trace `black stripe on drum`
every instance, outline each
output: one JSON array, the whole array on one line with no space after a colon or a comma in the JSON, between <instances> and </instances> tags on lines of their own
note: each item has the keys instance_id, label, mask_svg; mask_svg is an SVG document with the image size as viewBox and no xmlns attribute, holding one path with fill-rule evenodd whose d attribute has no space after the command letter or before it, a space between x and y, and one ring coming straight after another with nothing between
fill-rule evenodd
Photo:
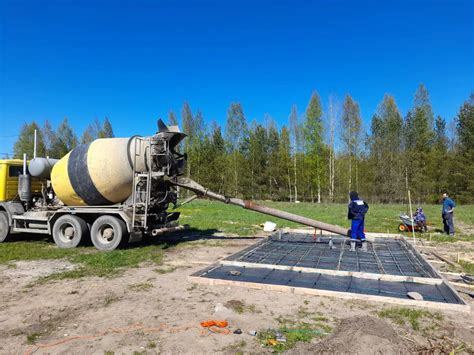
<instances>
[{"instance_id":1,"label":"black stripe on drum","mask_svg":"<svg viewBox=\"0 0 474 355\"><path fill-rule=\"evenodd\" d=\"M90 144L85 145L81 145L72 150L68 160L68 167L67 167L69 179L74 190L81 199L88 205L109 205L114 203L102 196L95 186L88 171L87 160L87 154Z\"/></svg>"}]
</instances>

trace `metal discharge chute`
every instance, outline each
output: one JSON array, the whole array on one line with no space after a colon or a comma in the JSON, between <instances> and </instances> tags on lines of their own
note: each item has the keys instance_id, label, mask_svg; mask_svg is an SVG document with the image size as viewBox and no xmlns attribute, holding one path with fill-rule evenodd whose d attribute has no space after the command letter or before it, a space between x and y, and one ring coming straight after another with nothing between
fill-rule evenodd
<instances>
[{"instance_id":1,"label":"metal discharge chute","mask_svg":"<svg viewBox=\"0 0 474 355\"><path fill-rule=\"evenodd\" d=\"M256 203L250 200L244 200L237 198L229 198L211 191L205 188L198 183L190 179L180 176L170 181L171 183L194 192L197 196L205 197L225 203L242 207L242 208L258 212L264 214L280 218L326 231L345 236L349 236L349 230L339 226L326 223L309 218L272 208L256 204Z\"/></svg>"}]
</instances>

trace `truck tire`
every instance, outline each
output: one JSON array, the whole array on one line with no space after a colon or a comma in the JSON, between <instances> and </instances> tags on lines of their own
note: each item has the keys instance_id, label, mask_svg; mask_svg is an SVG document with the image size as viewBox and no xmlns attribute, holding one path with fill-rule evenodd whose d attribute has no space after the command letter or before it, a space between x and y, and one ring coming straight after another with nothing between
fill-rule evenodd
<instances>
[{"instance_id":1,"label":"truck tire","mask_svg":"<svg viewBox=\"0 0 474 355\"><path fill-rule=\"evenodd\" d=\"M8 217L7 213L4 211L0 211L0 243L5 241L9 235L9 231L10 229Z\"/></svg>"},{"instance_id":2,"label":"truck tire","mask_svg":"<svg viewBox=\"0 0 474 355\"><path fill-rule=\"evenodd\" d=\"M73 215L64 215L59 217L55 223L54 223L52 232L53 238L56 244L60 248L74 248L78 246L83 238L86 236L89 230L85 221L81 218L77 216Z\"/></svg>"},{"instance_id":3,"label":"truck tire","mask_svg":"<svg viewBox=\"0 0 474 355\"><path fill-rule=\"evenodd\" d=\"M127 230L125 223L120 219L113 216L106 215L98 218L93 224L91 230L91 238L92 242L97 249L101 251L111 251L115 249L120 245L126 240Z\"/></svg>"}]
</instances>

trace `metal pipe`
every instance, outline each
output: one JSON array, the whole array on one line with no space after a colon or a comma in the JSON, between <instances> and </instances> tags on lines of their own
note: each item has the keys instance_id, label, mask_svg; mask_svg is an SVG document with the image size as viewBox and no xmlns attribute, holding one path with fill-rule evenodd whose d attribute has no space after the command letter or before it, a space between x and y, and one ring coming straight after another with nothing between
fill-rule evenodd
<instances>
[{"instance_id":1,"label":"metal pipe","mask_svg":"<svg viewBox=\"0 0 474 355\"><path fill-rule=\"evenodd\" d=\"M33 158L36 158L37 150L37 131L35 128L34 133L34 147Z\"/></svg>"},{"instance_id":2,"label":"metal pipe","mask_svg":"<svg viewBox=\"0 0 474 355\"><path fill-rule=\"evenodd\" d=\"M27 157L26 153L24 153L23 156L23 175L26 175L27 158Z\"/></svg>"},{"instance_id":3,"label":"metal pipe","mask_svg":"<svg viewBox=\"0 0 474 355\"><path fill-rule=\"evenodd\" d=\"M168 233L185 230L189 228L189 226L187 225L180 225L178 226L170 227L166 227L152 230L151 233L152 236L157 236L163 234Z\"/></svg>"},{"instance_id":4,"label":"metal pipe","mask_svg":"<svg viewBox=\"0 0 474 355\"><path fill-rule=\"evenodd\" d=\"M264 206L259 205L252 201L235 198L228 198L224 196L208 190L193 180L183 177L179 177L175 179L169 181L178 186L191 190L198 195L229 204L238 206L264 214L288 220L297 223L345 236L349 236L349 230L339 226L326 223L291 213Z\"/></svg>"},{"instance_id":5,"label":"metal pipe","mask_svg":"<svg viewBox=\"0 0 474 355\"><path fill-rule=\"evenodd\" d=\"M244 208L265 214L288 220L297 223L313 227L319 229L338 234L345 236L348 236L348 230L345 228L339 226L326 223L291 213L260 205L257 204L252 201L244 201L245 205Z\"/></svg>"}]
</instances>

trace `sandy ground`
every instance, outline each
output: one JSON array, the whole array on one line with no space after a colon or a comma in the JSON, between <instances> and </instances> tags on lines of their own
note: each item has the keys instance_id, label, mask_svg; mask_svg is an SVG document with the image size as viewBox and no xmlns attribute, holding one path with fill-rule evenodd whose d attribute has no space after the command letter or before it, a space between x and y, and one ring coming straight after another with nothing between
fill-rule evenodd
<instances>
[{"instance_id":1,"label":"sandy ground","mask_svg":"<svg viewBox=\"0 0 474 355\"><path fill-rule=\"evenodd\" d=\"M255 290L237 287L196 285L187 280L190 274L255 242L255 240L229 238L212 246L199 243L168 250L164 265L143 267L128 270L123 276L108 279L92 278L73 280L52 281L45 284L34 284L34 280L46 274L68 269L74 266L62 261L17 262L16 268L0 267L0 354L114 354L162 353L167 354L244 353L271 352L268 348L262 347L255 336L249 335L250 331L278 327L278 317L299 320L317 315L326 318L333 331L327 336L314 338L311 343L299 343L288 353L301 354L322 352L327 353L394 354L423 351L444 353L458 347L463 353L466 344L472 348L474 341L474 317L470 314L443 312L444 319L438 327L424 324L428 331L413 331L408 325L400 326L377 316L376 311L392 306L358 301L345 301L334 298L287 294L273 291ZM242 334L209 333L200 327L200 322L211 319L227 319L231 332L240 327ZM238 313L228 305L235 303L243 305L244 313ZM41 334L32 345L32 334Z\"/></svg>"}]
</instances>

